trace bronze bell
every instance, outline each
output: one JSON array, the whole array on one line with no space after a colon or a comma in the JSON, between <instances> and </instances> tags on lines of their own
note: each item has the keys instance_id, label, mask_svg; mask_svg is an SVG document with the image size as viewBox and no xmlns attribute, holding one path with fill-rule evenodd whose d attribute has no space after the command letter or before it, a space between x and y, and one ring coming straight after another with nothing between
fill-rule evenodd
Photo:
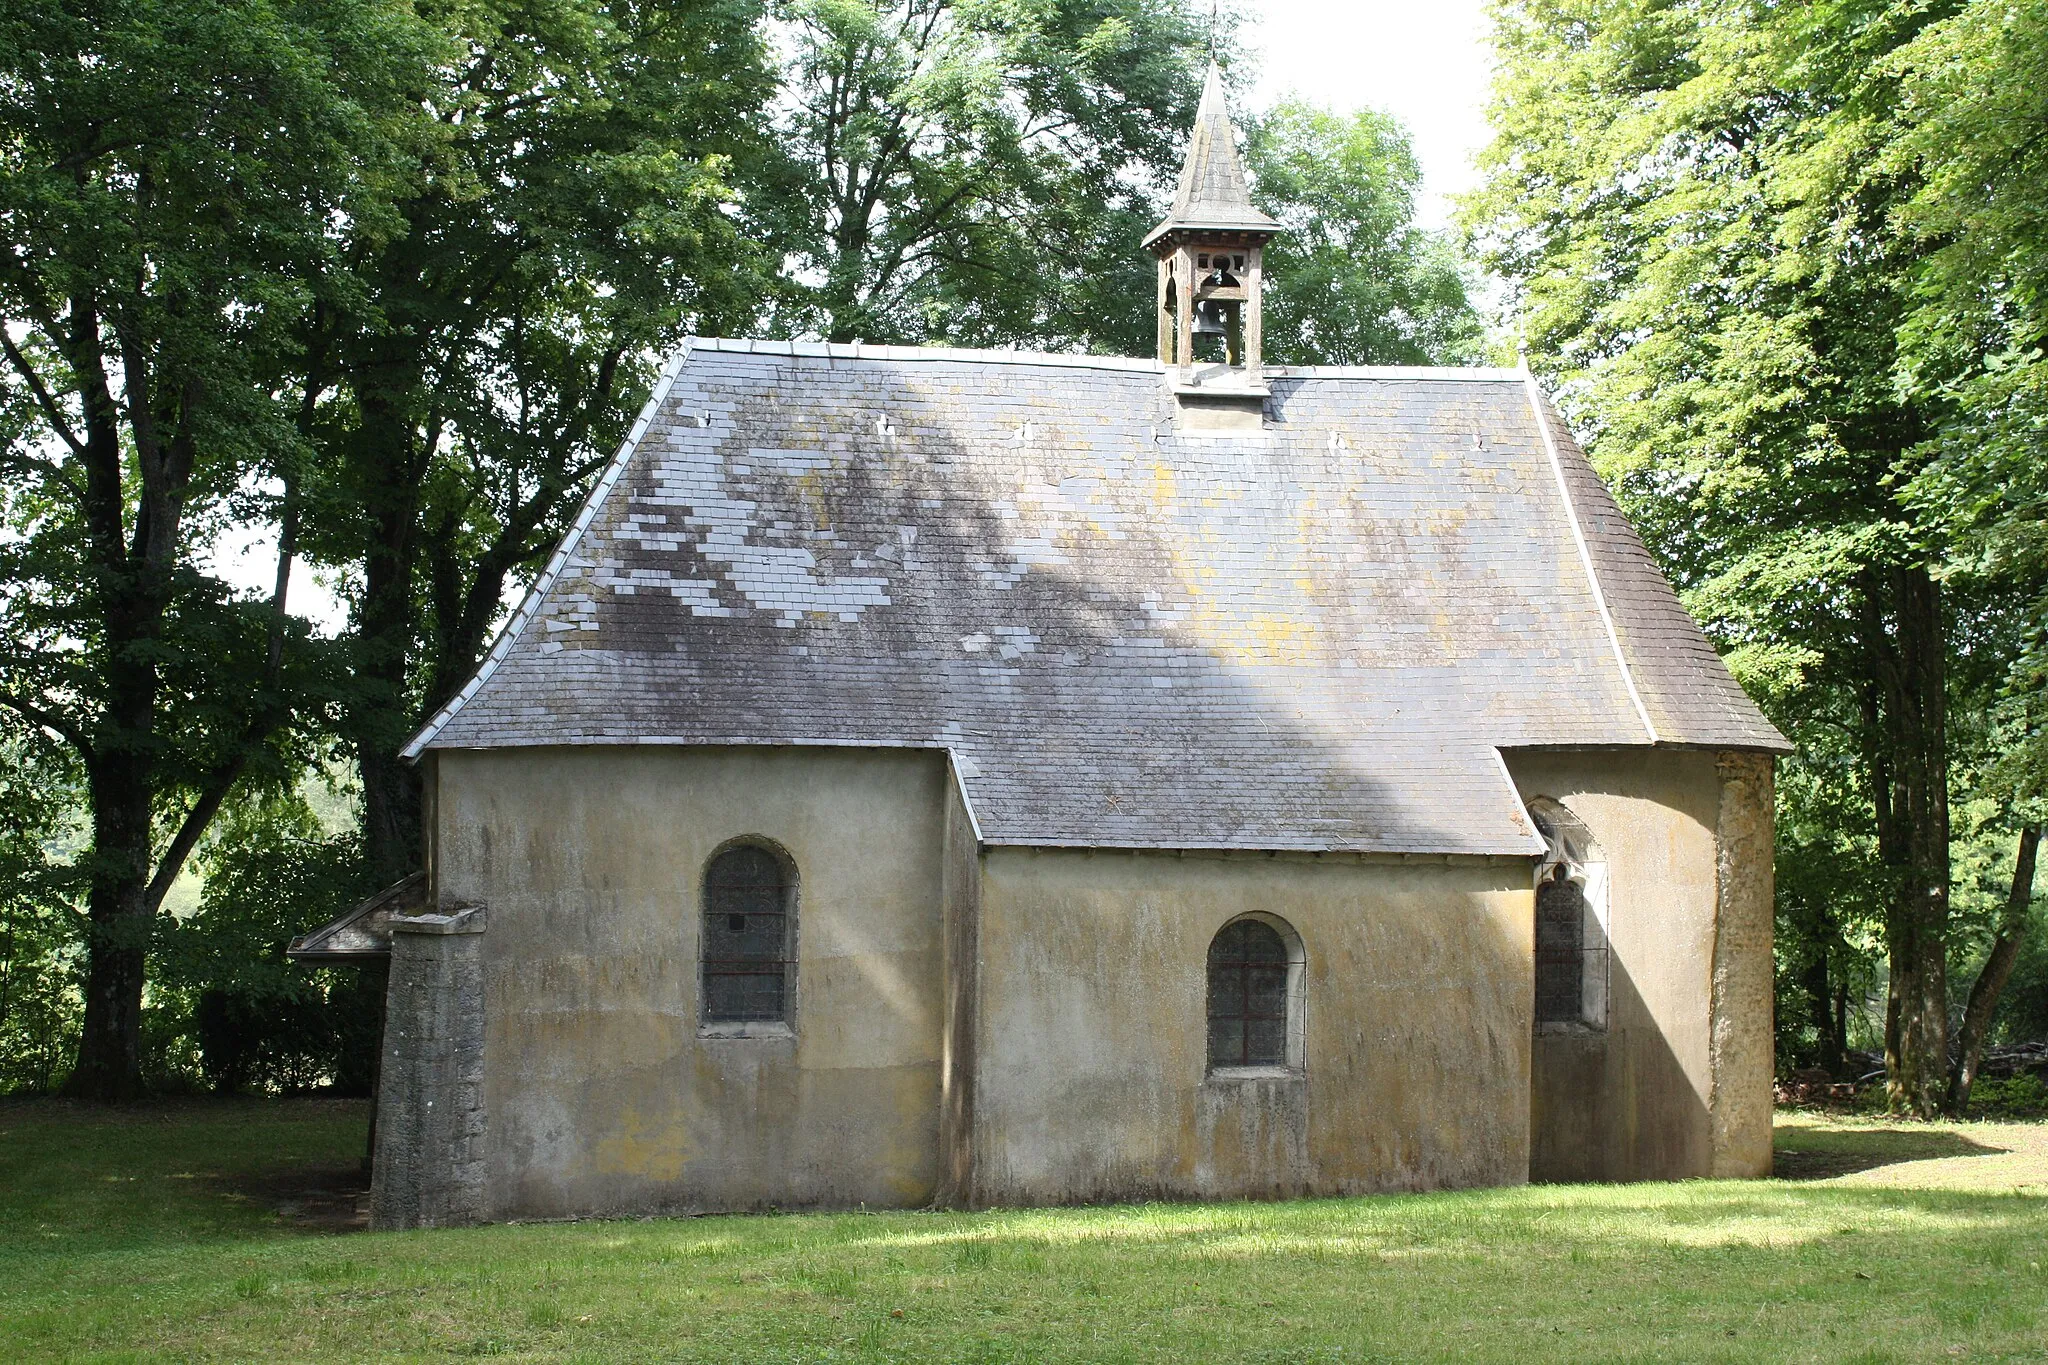
<instances>
[{"instance_id":1,"label":"bronze bell","mask_svg":"<svg viewBox=\"0 0 2048 1365\"><path fill-rule=\"evenodd\" d=\"M1215 336L1222 337L1227 335L1227 321L1226 306L1221 300L1200 300L1196 305L1192 333L1197 336Z\"/></svg>"}]
</instances>

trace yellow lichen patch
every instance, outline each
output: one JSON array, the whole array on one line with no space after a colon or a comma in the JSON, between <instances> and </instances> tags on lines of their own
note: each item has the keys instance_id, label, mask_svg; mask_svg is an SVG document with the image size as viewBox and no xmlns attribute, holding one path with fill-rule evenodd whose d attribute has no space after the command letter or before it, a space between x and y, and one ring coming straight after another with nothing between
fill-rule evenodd
<instances>
[{"instance_id":1,"label":"yellow lichen patch","mask_svg":"<svg viewBox=\"0 0 2048 1365\"><path fill-rule=\"evenodd\" d=\"M1314 623L1293 615L1276 612L1232 613L1206 600L1196 606L1186 628L1195 641L1225 662L1247 667L1265 665L1296 665L1310 662L1318 655L1318 632Z\"/></svg>"},{"instance_id":2,"label":"yellow lichen patch","mask_svg":"<svg viewBox=\"0 0 2048 1365\"><path fill-rule=\"evenodd\" d=\"M594 1143L592 1164L599 1173L627 1175L661 1181L676 1181L683 1176L687 1159L683 1143L683 1127L672 1112L654 1119L635 1107L622 1114L620 1129Z\"/></svg>"},{"instance_id":3,"label":"yellow lichen patch","mask_svg":"<svg viewBox=\"0 0 2048 1365\"><path fill-rule=\"evenodd\" d=\"M1171 464L1162 461L1153 465L1152 496L1155 503L1162 507L1170 505L1175 501L1177 492L1176 472Z\"/></svg>"}]
</instances>

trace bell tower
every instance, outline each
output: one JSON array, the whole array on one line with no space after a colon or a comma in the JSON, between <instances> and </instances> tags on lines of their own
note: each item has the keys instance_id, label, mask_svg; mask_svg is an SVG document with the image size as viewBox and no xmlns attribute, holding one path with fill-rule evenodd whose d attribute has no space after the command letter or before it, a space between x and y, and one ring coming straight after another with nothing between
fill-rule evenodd
<instances>
[{"instance_id":1,"label":"bell tower","mask_svg":"<svg viewBox=\"0 0 2048 1365\"><path fill-rule=\"evenodd\" d=\"M1253 207L1224 93L1220 68L1211 61L1172 210L1143 242L1158 260L1158 358L1173 374L1176 391L1262 396L1262 254L1264 244L1281 230L1279 223Z\"/></svg>"}]
</instances>

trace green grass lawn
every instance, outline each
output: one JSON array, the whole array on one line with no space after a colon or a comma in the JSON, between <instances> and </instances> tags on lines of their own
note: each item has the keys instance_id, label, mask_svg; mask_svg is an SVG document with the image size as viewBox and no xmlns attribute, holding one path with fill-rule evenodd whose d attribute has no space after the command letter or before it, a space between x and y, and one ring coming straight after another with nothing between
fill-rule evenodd
<instances>
[{"instance_id":1,"label":"green grass lawn","mask_svg":"<svg viewBox=\"0 0 2048 1365\"><path fill-rule=\"evenodd\" d=\"M0 1104L0 1358L308 1360L489 1355L546 1360L944 1361L1763 1360L2048 1359L2048 1126L1901 1125L1781 1115L1779 1181L1524 1189L1261 1205L1128 1207L1024 1212L751 1217L511 1226L431 1233L339 1235L366 1114L357 1103L253 1101L180 1105L109 1114L51 1102Z\"/></svg>"}]
</instances>

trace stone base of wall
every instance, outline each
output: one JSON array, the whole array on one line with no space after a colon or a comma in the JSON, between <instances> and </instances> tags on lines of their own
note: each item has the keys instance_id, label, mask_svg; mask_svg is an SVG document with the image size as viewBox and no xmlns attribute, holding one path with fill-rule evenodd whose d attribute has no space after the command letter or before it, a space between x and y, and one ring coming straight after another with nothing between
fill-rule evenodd
<instances>
[{"instance_id":1,"label":"stone base of wall","mask_svg":"<svg viewBox=\"0 0 2048 1365\"><path fill-rule=\"evenodd\" d=\"M466 1225L482 1221L485 1210L484 998L481 948L486 915L480 906L450 912L391 919L392 942L371 1196L371 1225L379 1230Z\"/></svg>"}]
</instances>

